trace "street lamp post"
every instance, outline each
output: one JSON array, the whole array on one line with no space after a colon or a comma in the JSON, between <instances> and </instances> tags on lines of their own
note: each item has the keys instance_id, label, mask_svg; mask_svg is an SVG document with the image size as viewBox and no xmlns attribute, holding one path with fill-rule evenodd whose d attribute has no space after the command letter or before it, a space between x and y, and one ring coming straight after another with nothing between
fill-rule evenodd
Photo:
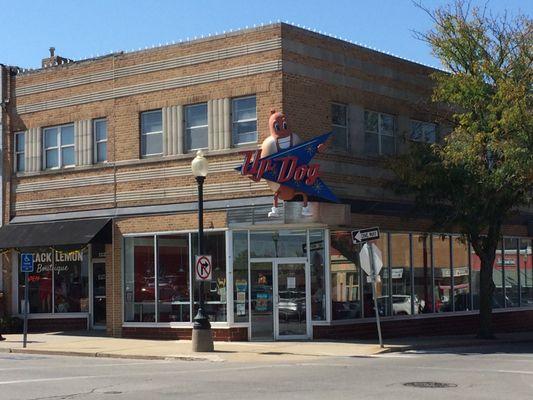
<instances>
[{"instance_id":1,"label":"street lamp post","mask_svg":"<svg viewBox=\"0 0 533 400\"><path fill-rule=\"evenodd\" d=\"M204 282L201 280L199 288L199 305L197 315L193 318L194 322L192 334L192 346L194 352L209 352L214 351L213 338L209 319L204 309ZM199 150L191 165L192 172L197 182L198 188L198 255L204 255L203 238L203 184L206 178L208 171L208 162L204 155L202 150Z\"/></svg>"}]
</instances>

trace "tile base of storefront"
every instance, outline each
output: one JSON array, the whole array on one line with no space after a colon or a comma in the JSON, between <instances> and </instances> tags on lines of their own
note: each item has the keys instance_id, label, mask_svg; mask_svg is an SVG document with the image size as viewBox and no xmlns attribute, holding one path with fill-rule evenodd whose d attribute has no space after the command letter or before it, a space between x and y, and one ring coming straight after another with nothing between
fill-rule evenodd
<instances>
[{"instance_id":1,"label":"tile base of storefront","mask_svg":"<svg viewBox=\"0 0 533 400\"><path fill-rule=\"evenodd\" d=\"M131 327L122 327L122 337L125 338L151 339L158 340L191 340L192 328L153 328ZM248 331L246 327L240 327L238 328L214 328L212 329L214 340L219 341L248 341Z\"/></svg>"},{"instance_id":2,"label":"tile base of storefront","mask_svg":"<svg viewBox=\"0 0 533 400\"><path fill-rule=\"evenodd\" d=\"M385 320L381 323L383 338L395 338L413 336L438 336L472 334L477 332L479 320L479 314L466 314L464 315L438 315L427 317L396 320ZM322 326L313 326L313 339L373 339L377 337L376 323L368 321L350 324ZM533 330L533 310L520 310L516 311L498 312L493 313L493 323L495 333L506 333Z\"/></svg>"},{"instance_id":3,"label":"tile base of storefront","mask_svg":"<svg viewBox=\"0 0 533 400\"><path fill-rule=\"evenodd\" d=\"M48 332L71 331L78 331L87 330L87 318L64 318L42 319L35 319L31 318L33 319L28 319L28 331L36 333L37 332Z\"/></svg>"}]
</instances>

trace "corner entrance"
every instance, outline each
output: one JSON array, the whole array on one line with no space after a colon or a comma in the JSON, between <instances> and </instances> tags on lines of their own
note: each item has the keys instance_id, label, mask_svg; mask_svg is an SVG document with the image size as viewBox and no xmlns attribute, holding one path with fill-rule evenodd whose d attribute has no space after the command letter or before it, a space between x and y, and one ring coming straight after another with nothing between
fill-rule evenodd
<instances>
[{"instance_id":1,"label":"corner entrance","mask_svg":"<svg viewBox=\"0 0 533 400\"><path fill-rule=\"evenodd\" d=\"M280 258L276 259L263 259L250 262L251 284L250 290L251 340L279 340L306 339L310 338L311 327L310 322L309 270L307 260L303 258Z\"/></svg>"}]
</instances>

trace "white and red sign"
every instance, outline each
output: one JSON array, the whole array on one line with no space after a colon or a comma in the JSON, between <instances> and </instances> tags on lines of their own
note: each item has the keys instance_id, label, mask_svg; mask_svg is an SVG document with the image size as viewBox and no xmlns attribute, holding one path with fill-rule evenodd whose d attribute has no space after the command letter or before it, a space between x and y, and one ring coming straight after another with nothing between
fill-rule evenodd
<instances>
[{"instance_id":1,"label":"white and red sign","mask_svg":"<svg viewBox=\"0 0 533 400\"><path fill-rule=\"evenodd\" d=\"M212 259L210 255L197 255L195 261L195 275L197 281L210 281L212 278Z\"/></svg>"}]
</instances>

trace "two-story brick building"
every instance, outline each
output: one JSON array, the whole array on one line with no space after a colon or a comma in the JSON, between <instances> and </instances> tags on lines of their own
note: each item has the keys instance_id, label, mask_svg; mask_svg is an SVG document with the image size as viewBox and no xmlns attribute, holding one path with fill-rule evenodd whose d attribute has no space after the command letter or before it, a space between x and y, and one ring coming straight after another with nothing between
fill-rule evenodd
<instances>
[{"instance_id":1,"label":"two-story brick building","mask_svg":"<svg viewBox=\"0 0 533 400\"><path fill-rule=\"evenodd\" d=\"M447 128L438 125L427 104L431 89L431 68L290 25L279 23L136 52L122 52L76 62L56 56L52 51L41 69L29 71L0 65L1 118L0 122L2 227L0 231L2 301L5 312L17 316L23 312L24 280L19 267L20 252L34 253L35 271L29 275L30 328L44 330L105 328L113 336L179 338L190 337L198 293L190 265L196 253L197 188L189 166L198 148L206 151L210 169L205 184L205 222L207 249L214 261L213 279L207 287L206 303L216 338L229 340L346 337L367 337L375 335L370 285L360 266L350 236L351 229L378 226L383 232L378 242L383 258L378 304L386 337L411 334L470 332L476 328L479 281L479 260L454 232L429 232L429 221L410 215L410 203L386 188L391 175L385 167L385 156L404 150L412 140L435 141ZM285 202L278 218L268 218L273 196L265 181L254 182L234 170L242 161L242 150L256 149L269 134L267 122L272 108L286 113L291 129L305 139L333 130L335 134L325 153L318 155L323 179L342 203L311 202L312 215L303 215L301 202ZM508 223L495 268L497 330L533 328L533 280L531 232L527 228L532 215L525 212Z\"/></svg>"}]
</instances>

